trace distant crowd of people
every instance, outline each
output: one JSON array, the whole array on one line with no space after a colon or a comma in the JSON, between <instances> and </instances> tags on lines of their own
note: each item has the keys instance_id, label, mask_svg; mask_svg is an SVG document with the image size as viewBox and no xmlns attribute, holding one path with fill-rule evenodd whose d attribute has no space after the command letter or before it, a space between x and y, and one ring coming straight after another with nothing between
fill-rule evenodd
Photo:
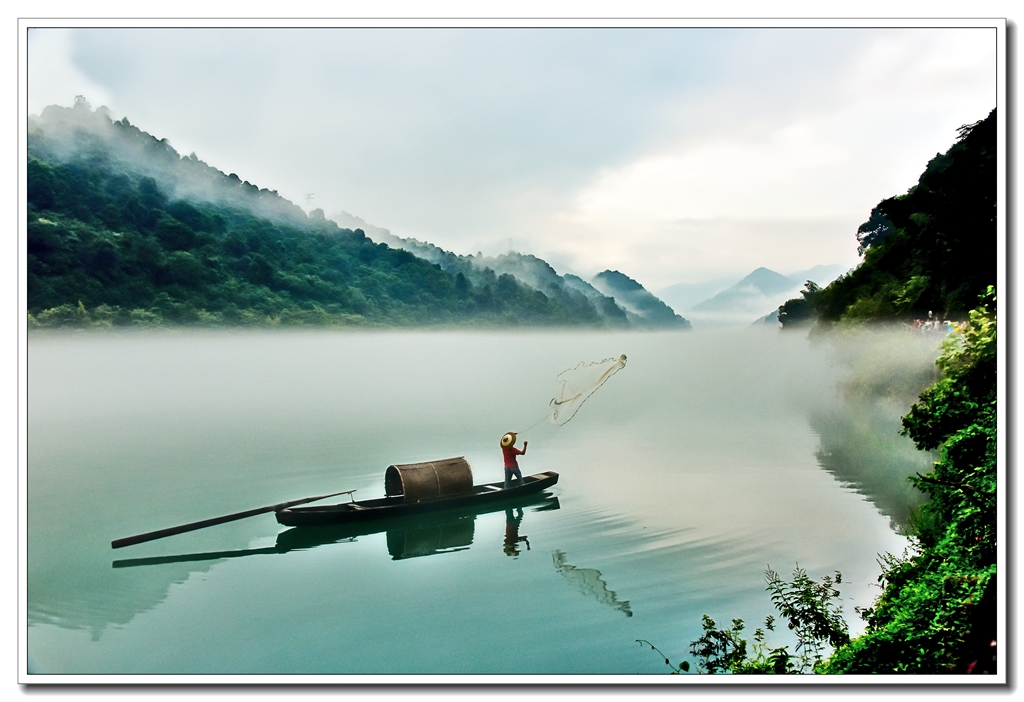
<instances>
[{"instance_id":1,"label":"distant crowd of people","mask_svg":"<svg viewBox=\"0 0 1024 702\"><path fill-rule=\"evenodd\" d=\"M916 319L908 326L914 331L923 333L930 332L952 333L954 332L963 333L967 327L967 321L954 322L947 320L940 320L933 316L933 312L929 311L927 320Z\"/></svg>"}]
</instances>

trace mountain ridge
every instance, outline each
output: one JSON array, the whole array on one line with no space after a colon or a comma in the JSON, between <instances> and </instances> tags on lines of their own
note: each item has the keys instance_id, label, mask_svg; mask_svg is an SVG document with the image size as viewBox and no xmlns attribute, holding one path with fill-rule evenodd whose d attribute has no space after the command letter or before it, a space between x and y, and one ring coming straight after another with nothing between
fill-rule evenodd
<instances>
[{"instance_id":1,"label":"mountain ridge","mask_svg":"<svg viewBox=\"0 0 1024 702\"><path fill-rule=\"evenodd\" d=\"M492 257L479 254L458 255L427 242L396 236L387 229L366 224L364 220L346 212L342 212L332 216L347 223L359 223L365 226L371 238L411 253L440 266L444 270L465 275L469 280L476 280L488 270L513 276L522 283L571 305L581 305L581 297L591 302L608 326L634 326L653 329L662 328L689 329L689 322L634 280L617 271L605 270L589 281L570 273L559 275L550 264L536 256L512 251Z\"/></svg>"},{"instance_id":2,"label":"mountain ridge","mask_svg":"<svg viewBox=\"0 0 1024 702\"><path fill-rule=\"evenodd\" d=\"M818 279L827 284L843 271L841 265L820 265L788 275L784 275L765 267L759 267L735 283L686 309L686 314L696 321L711 325L744 324L762 321L776 313L778 306L787 300L809 280Z\"/></svg>"},{"instance_id":3,"label":"mountain ridge","mask_svg":"<svg viewBox=\"0 0 1024 702\"><path fill-rule=\"evenodd\" d=\"M690 322L676 313L666 304L648 291L634 279L616 270L605 270L595 276L591 282L598 291L615 299L627 312L632 317L641 318L651 324L668 327L691 328Z\"/></svg>"},{"instance_id":4,"label":"mountain ridge","mask_svg":"<svg viewBox=\"0 0 1024 702\"><path fill-rule=\"evenodd\" d=\"M613 299L568 281L535 256L517 254L494 259L496 270L422 243L440 263L368 238L363 228L342 228L318 209L308 213L273 191L211 167L193 154L182 156L168 143L123 120L113 120L103 107L94 111L83 98L70 107L49 106L28 122L28 309L30 326L147 326L171 324L277 325L282 324L407 326L428 324L550 325L630 328L652 326L629 316Z\"/></svg>"}]
</instances>

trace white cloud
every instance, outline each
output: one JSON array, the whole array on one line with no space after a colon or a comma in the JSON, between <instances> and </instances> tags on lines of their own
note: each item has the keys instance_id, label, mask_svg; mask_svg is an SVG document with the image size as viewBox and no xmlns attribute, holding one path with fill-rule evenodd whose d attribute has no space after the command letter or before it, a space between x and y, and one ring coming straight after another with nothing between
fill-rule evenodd
<instances>
[{"instance_id":1,"label":"white cloud","mask_svg":"<svg viewBox=\"0 0 1024 702\"><path fill-rule=\"evenodd\" d=\"M370 223L462 253L498 253L511 244L583 275L614 267L653 287L770 267L793 269L855 261L855 230L878 201L913 185L928 159L953 143L956 126L982 118L995 103L994 33L990 30L750 30L538 31L423 30L275 31L88 30L71 34L49 31L30 40L31 104L68 103L80 93L186 152L309 207L352 212Z\"/></svg>"},{"instance_id":2,"label":"white cloud","mask_svg":"<svg viewBox=\"0 0 1024 702\"><path fill-rule=\"evenodd\" d=\"M564 259L586 268L603 260L647 275L659 285L708 279L720 272L743 272L762 265L783 270L831 263L856 264L855 229L881 199L906 192L916 181L930 157L954 143L957 126L983 118L995 103L995 35L988 30L922 32L918 30L861 35L839 64L832 60L828 76L807 80L805 65L790 74L769 78L755 72L693 109L707 119L716 114L722 117L624 165L602 168L547 226L562 245ZM743 119L752 107L770 105L780 91L788 91L792 103Z\"/></svg>"},{"instance_id":3,"label":"white cloud","mask_svg":"<svg viewBox=\"0 0 1024 702\"><path fill-rule=\"evenodd\" d=\"M625 272L649 289L657 290L679 282L701 282L722 277L740 278L761 265L781 272L813 267L824 261L851 267L857 261L854 231L861 220L830 217L740 219L724 217L712 219L638 220L632 223L595 222L582 226L565 219L552 224L554 235L536 238L534 250L543 258L562 265L563 269L587 276L609 267Z\"/></svg>"}]
</instances>

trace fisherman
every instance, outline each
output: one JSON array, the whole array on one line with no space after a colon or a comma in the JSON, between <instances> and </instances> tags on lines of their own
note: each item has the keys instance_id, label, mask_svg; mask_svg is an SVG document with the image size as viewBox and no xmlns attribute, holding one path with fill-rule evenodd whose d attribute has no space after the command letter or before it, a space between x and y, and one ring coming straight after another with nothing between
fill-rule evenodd
<instances>
[{"instance_id":1,"label":"fisherman","mask_svg":"<svg viewBox=\"0 0 1024 702\"><path fill-rule=\"evenodd\" d=\"M517 455L525 455L528 441L524 441L523 450L515 449L515 444L517 436L515 432L508 432L501 437L500 446L503 453L505 474L504 485L505 490L512 486L512 477L516 476L519 485L523 484L522 474L518 465L517 460Z\"/></svg>"}]
</instances>

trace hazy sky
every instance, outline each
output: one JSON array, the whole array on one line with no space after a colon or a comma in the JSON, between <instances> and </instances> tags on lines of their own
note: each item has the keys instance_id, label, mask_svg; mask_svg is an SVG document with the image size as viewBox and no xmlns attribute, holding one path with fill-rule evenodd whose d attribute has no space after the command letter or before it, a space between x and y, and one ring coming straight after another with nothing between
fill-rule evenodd
<instances>
[{"instance_id":1,"label":"hazy sky","mask_svg":"<svg viewBox=\"0 0 1024 702\"><path fill-rule=\"evenodd\" d=\"M856 229L880 200L911 188L930 157L952 145L958 126L983 119L997 103L996 30L987 28L609 29L33 29L28 42L28 112L36 114L47 104L71 105L78 94L160 138L165 137L184 156L193 151L211 166L274 190L308 210L347 211L396 234L426 240L457 253L520 251L540 255L560 271L589 276L607 268L618 269L655 291L672 284L744 275L760 265L785 273L821 264L856 264Z\"/></svg>"}]
</instances>

